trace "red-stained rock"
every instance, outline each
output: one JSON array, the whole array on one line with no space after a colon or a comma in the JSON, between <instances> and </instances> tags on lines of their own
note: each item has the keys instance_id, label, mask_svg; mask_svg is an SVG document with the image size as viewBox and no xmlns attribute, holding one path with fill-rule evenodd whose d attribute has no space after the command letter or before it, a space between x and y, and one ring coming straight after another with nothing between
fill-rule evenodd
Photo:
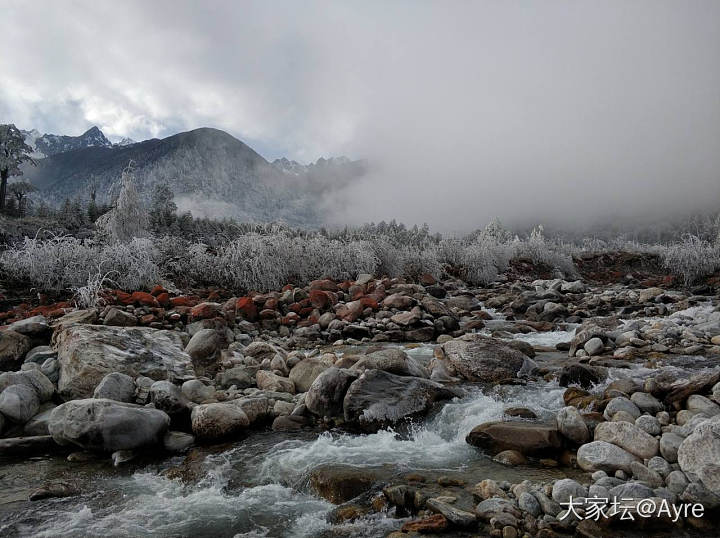
<instances>
[{"instance_id":1,"label":"red-stained rock","mask_svg":"<svg viewBox=\"0 0 720 538\"><path fill-rule=\"evenodd\" d=\"M337 303L338 299L336 294L332 292L320 290L312 290L310 293L310 301L313 306L321 309L325 309Z\"/></svg>"},{"instance_id":2,"label":"red-stained rock","mask_svg":"<svg viewBox=\"0 0 720 538\"><path fill-rule=\"evenodd\" d=\"M346 280L338 284L338 288L342 290L343 291L347 292L353 284L353 282L348 280Z\"/></svg>"},{"instance_id":3,"label":"red-stained rock","mask_svg":"<svg viewBox=\"0 0 720 538\"><path fill-rule=\"evenodd\" d=\"M133 303L133 299L131 294L125 292L120 290L114 290L114 294L116 297L118 303L125 305L129 305Z\"/></svg>"},{"instance_id":4,"label":"red-stained rock","mask_svg":"<svg viewBox=\"0 0 720 538\"><path fill-rule=\"evenodd\" d=\"M203 302L191 308L190 313L193 320L208 319L214 318L220 314L220 309L221 305L218 303L210 302Z\"/></svg>"},{"instance_id":5,"label":"red-stained rock","mask_svg":"<svg viewBox=\"0 0 720 538\"><path fill-rule=\"evenodd\" d=\"M363 307L368 308L370 308L376 311L379 307L378 301L373 297L371 296L367 296L365 297L361 297L359 300Z\"/></svg>"},{"instance_id":6,"label":"red-stained rock","mask_svg":"<svg viewBox=\"0 0 720 538\"><path fill-rule=\"evenodd\" d=\"M193 296L179 296L177 297L173 297L169 300L172 306L188 306L192 307L200 302L200 298Z\"/></svg>"},{"instance_id":7,"label":"red-stained rock","mask_svg":"<svg viewBox=\"0 0 720 538\"><path fill-rule=\"evenodd\" d=\"M278 300L274 297L270 297L265 301L264 308L267 309L273 309L273 310L277 309L278 304Z\"/></svg>"},{"instance_id":8,"label":"red-stained rock","mask_svg":"<svg viewBox=\"0 0 720 538\"><path fill-rule=\"evenodd\" d=\"M308 316L307 321L308 321L312 324L314 324L318 323L319 319L319 317L316 312L313 312Z\"/></svg>"},{"instance_id":9,"label":"red-stained rock","mask_svg":"<svg viewBox=\"0 0 720 538\"><path fill-rule=\"evenodd\" d=\"M161 294L166 292L166 291L160 284L154 286L150 292L153 296L157 297Z\"/></svg>"},{"instance_id":10,"label":"red-stained rock","mask_svg":"<svg viewBox=\"0 0 720 538\"><path fill-rule=\"evenodd\" d=\"M212 302L216 302L220 300L221 299L221 295L219 291L215 290L214 290L209 293L207 300Z\"/></svg>"},{"instance_id":11,"label":"red-stained rock","mask_svg":"<svg viewBox=\"0 0 720 538\"><path fill-rule=\"evenodd\" d=\"M236 314L240 316L246 320L253 322L257 320L258 314L258 310L251 297L245 296L237 299L236 304Z\"/></svg>"},{"instance_id":12,"label":"red-stained rock","mask_svg":"<svg viewBox=\"0 0 720 538\"><path fill-rule=\"evenodd\" d=\"M333 292L338 290L338 286L334 281L327 279L320 280L315 280L310 283L310 291L316 290L327 291Z\"/></svg>"},{"instance_id":13,"label":"red-stained rock","mask_svg":"<svg viewBox=\"0 0 720 538\"><path fill-rule=\"evenodd\" d=\"M296 313L300 313L303 307L300 303L296 302L289 305L289 310Z\"/></svg>"},{"instance_id":14,"label":"red-stained rock","mask_svg":"<svg viewBox=\"0 0 720 538\"><path fill-rule=\"evenodd\" d=\"M140 319L140 323L143 325L149 325L150 323L158 320L157 316L154 314L150 313L150 314L143 315Z\"/></svg>"},{"instance_id":15,"label":"red-stained rock","mask_svg":"<svg viewBox=\"0 0 720 538\"><path fill-rule=\"evenodd\" d=\"M300 316L304 318L311 314L315 309L312 307L305 307L304 309L303 307L299 313Z\"/></svg>"},{"instance_id":16,"label":"red-stained rock","mask_svg":"<svg viewBox=\"0 0 720 538\"><path fill-rule=\"evenodd\" d=\"M300 318L298 314L294 312L290 312L285 316L281 318L281 324L286 325L293 325L298 322Z\"/></svg>"},{"instance_id":17,"label":"red-stained rock","mask_svg":"<svg viewBox=\"0 0 720 538\"><path fill-rule=\"evenodd\" d=\"M364 307L361 301L358 300L349 302L343 305L339 305L336 311L337 316L341 319L352 322L358 319L362 313Z\"/></svg>"},{"instance_id":18,"label":"red-stained rock","mask_svg":"<svg viewBox=\"0 0 720 538\"><path fill-rule=\"evenodd\" d=\"M425 518L406 522L401 528L402 532L407 533L416 532L422 534L431 534L444 532L448 526L448 520L441 514L435 514Z\"/></svg>"},{"instance_id":19,"label":"red-stained rock","mask_svg":"<svg viewBox=\"0 0 720 538\"><path fill-rule=\"evenodd\" d=\"M352 300L356 300L360 298L365 295L366 291L366 286L362 285L352 285L348 291Z\"/></svg>"},{"instance_id":20,"label":"red-stained rock","mask_svg":"<svg viewBox=\"0 0 720 538\"><path fill-rule=\"evenodd\" d=\"M153 307L158 307L159 304L156 298L150 294L146 292L137 291L132 293L131 297L132 303Z\"/></svg>"},{"instance_id":21,"label":"red-stained rock","mask_svg":"<svg viewBox=\"0 0 720 538\"><path fill-rule=\"evenodd\" d=\"M423 286L429 286L434 285L438 282L437 281L432 275L428 273L425 273L420 276L419 281Z\"/></svg>"}]
</instances>

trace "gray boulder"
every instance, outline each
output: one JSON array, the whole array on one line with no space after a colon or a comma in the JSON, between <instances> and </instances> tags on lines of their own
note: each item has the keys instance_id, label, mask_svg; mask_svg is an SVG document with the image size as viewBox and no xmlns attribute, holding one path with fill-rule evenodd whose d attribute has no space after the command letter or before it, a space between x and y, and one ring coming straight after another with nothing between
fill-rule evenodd
<instances>
[{"instance_id":1,"label":"gray boulder","mask_svg":"<svg viewBox=\"0 0 720 538\"><path fill-rule=\"evenodd\" d=\"M113 372L104 376L96 387L93 393L93 397L99 399L109 399L121 402L133 402L135 395L135 383L132 377L126 374L118 372Z\"/></svg>"},{"instance_id":2,"label":"gray boulder","mask_svg":"<svg viewBox=\"0 0 720 538\"><path fill-rule=\"evenodd\" d=\"M653 415L664 410L664 407L662 403L649 393L643 392L636 392L631 395L631 401L643 412L649 413Z\"/></svg>"},{"instance_id":3,"label":"gray boulder","mask_svg":"<svg viewBox=\"0 0 720 538\"><path fill-rule=\"evenodd\" d=\"M188 411L190 406L190 402L179 387L165 380L157 381L150 387L150 399L155 408L163 411L172 416L180 414Z\"/></svg>"},{"instance_id":4,"label":"gray boulder","mask_svg":"<svg viewBox=\"0 0 720 538\"><path fill-rule=\"evenodd\" d=\"M199 438L209 440L218 440L236 435L244 430L249 426L250 422L244 411L238 406L228 403L211 403L198 405L194 407L191 413L191 421L193 434Z\"/></svg>"},{"instance_id":5,"label":"gray boulder","mask_svg":"<svg viewBox=\"0 0 720 538\"><path fill-rule=\"evenodd\" d=\"M23 384L17 384L6 387L0 395L0 413L10 420L17 423L24 424L36 414L40 406L40 400L35 389L30 386Z\"/></svg>"},{"instance_id":6,"label":"gray boulder","mask_svg":"<svg viewBox=\"0 0 720 538\"><path fill-rule=\"evenodd\" d=\"M590 472L601 470L613 473L617 470L622 470L627 473L631 472L630 465L633 461L639 461L638 457L623 449L613 444L603 441L594 441L583 445L577 450L577 461L579 466L584 470Z\"/></svg>"},{"instance_id":7,"label":"gray boulder","mask_svg":"<svg viewBox=\"0 0 720 538\"><path fill-rule=\"evenodd\" d=\"M615 397L610 400L607 405L603 414L606 420L611 420L616 413L620 411L623 411L627 413L632 417L633 421L641 415L640 409L629 399L624 397Z\"/></svg>"},{"instance_id":8,"label":"gray boulder","mask_svg":"<svg viewBox=\"0 0 720 538\"><path fill-rule=\"evenodd\" d=\"M216 376L216 381L221 388L228 388L234 385L239 389L243 389L255 386L255 380L254 375L251 375L249 369L244 366L238 366L220 371Z\"/></svg>"},{"instance_id":9,"label":"gray boulder","mask_svg":"<svg viewBox=\"0 0 720 538\"><path fill-rule=\"evenodd\" d=\"M314 414L323 417L334 417L343 415L343 401L346 393L352 382L358 378L359 374L355 372L334 367L330 367L317 376L307 391L305 398L305 404L308 410Z\"/></svg>"},{"instance_id":10,"label":"gray boulder","mask_svg":"<svg viewBox=\"0 0 720 538\"><path fill-rule=\"evenodd\" d=\"M121 372L133 377L146 376L156 380L166 379L176 384L195 377L194 369L189 355L183 351L181 338L176 332L136 327L114 327L98 325L72 325L54 334L54 338L60 364L59 393L65 399L85 398L91 396L95 388L105 375L112 372Z\"/></svg>"},{"instance_id":11,"label":"gray boulder","mask_svg":"<svg viewBox=\"0 0 720 538\"><path fill-rule=\"evenodd\" d=\"M328 364L315 358L306 358L298 362L289 372L289 379L293 381L295 387L298 392L307 392L314 381L324 371L329 368Z\"/></svg>"},{"instance_id":12,"label":"gray boulder","mask_svg":"<svg viewBox=\"0 0 720 538\"><path fill-rule=\"evenodd\" d=\"M205 362L209 359L213 359L220 346L221 342L219 335L214 329L201 329L194 334L186 346L185 351L194 361Z\"/></svg>"},{"instance_id":13,"label":"gray boulder","mask_svg":"<svg viewBox=\"0 0 720 538\"><path fill-rule=\"evenodd\" d=\"M215 390L212 386L208 386L196 379L186 381L181 388L183 394L191 401L197 403L202 403L215 398Z\"/></svg>"},{"instance_id":14,"label":"gray boulder","mask_svg":"<svg viewBox=\"0 0 720 538\"><path fill-rule=\"evenodd\" d=\"M17 372L6 372L0 375L0 392L12 385L25 385L33 389L36 393L41 403L49 401L55 392L55 388L51 381L44 375L40 369L35 368Z\"/></svg>"},{"instance_id":15,"label":"gray boulder","mask_svg":"<svg viewBox=\"0 0 720 538\"><path fill-rule=\"evenodd\" d=\"M282 377L265 370L259 370L256 374L256 382L259 389L268 391L289 393L294 395L296 391L293 381L288 378Z\"/></svg>"},{"instance_id":16,"label":"gray boulder","mask_svg":"<svg viewBox=\"0 0 720 538\"><path fill-rule=\"evenodd\" d=\"M558 429L562 435L577 444L582 444L588 441L590 434L587 426L577 408L572 406L568 406L557 412L556 419Z\"/></svg>"},{"instance_id":17,"label":"gray boulder","mask_svg":"<svg viewBox=\"0 0 720 538\"><path fill-rule=\"evenodd\" d=\"M7 371L19 368L23 361L24 356L32 348L31 339L27 336L11 330L0 330L0 371Z\"/></svg>"},{"instance_id":18,"label":"gray boulder","mask_svg":"<svg viewBox=\"0 0 720 538\"><path fill-rule=\"evenodd\" d=\"M642 459L648 459L657 455L659 446L658 440L633 424L626 422L602 422L596 426L594 433L594 439L597 441L605 441L611 443L620 447Z\"/></svg>"},{"instance_id":19,"label":"gray boulder","mask_svg":"<svg viewBox=\"0 0 720 538\"><path fill-rule=\"evenodd\" d=\"M51 330L46 318L41 315L38 315L20 320L13 323L7 328L10 330L33 338L42 337L48 334Z\"/></svg>"},{"instance_id":20,"label":"gray boulder","mask_svg":"<svg viewBox=\"0 0 720 538\"><path fill-rule=\"evenodd\" d=\"M49 423L52 412L56 406L55 404L49 402L40 406L38 413L31 418L24 426L23 433L30 436L42 436L49 435Z\"/></svg>"},{"instance_id":21,"label":"gray boulder","mask_svg":"<svg viewBox=\"0 0 720 538\"><path fill-rule=\"evenodd\" d=\"M677 462L678 458L678 450L684 438L675 433L670 432L666 432L661 435L659 445L660 453L664 459L671 463Z\"/></svg>"},{"instance_id":22,"label":"gray boulder","mask_svg":"<svg viewBox=\"0 0 720 538\"><path fill-rule=\"evenodd\" d=\"M496 382L511 378L516 378L525 361L525 355L519 351L505 344L502 340L478 335L467 335L467 338L451 340L443 345L448 370L450 374L472 382Z\"/></svg>"},{"instance_id":23,"label":"gray boulder","mask_svg":"<svg viewBox=\"0 0 720 538\"><path fill-rule=\"evenodd\" d=\"M137 319L135 315L118 308L112 307L106 314L104 320L104 325L127 327L137 325Z\"/></svg>"},{"instance_id":24,"label":"gray boulder","mask_svg":"<svg viewBox=\"0 0 720 538\"><path fill-rule=\"evenodd\" d=\"M571 497L574 499L584 498L588 496L588 489L576 481L568 478L569 479L562 479L555 482L552 489L552 499L558 503L563 504L568 503Z\"/></svg>"},{"instance_id":25,"label":"gray boulder","mask_svg":"<svg viewBox=\"0 0 720 538\"><path fill-rule=\"evenodd\" d=\"M86 450L112 452L161 444L170 423L170 417L162 411L133 404L106 399L82 399L66 402L53 410L49 422L49 431L55 441L61 445L76 445Z\"/></svg>"},{"instance_id":26,"label":"gray boulder","mask_svg":"<svg viewBox=\"0 0 720 538\"><path fill-rule=\"evenodd\" d=\"M429 378L429 372L422 366L400 349L396 348L390 348L377 351L372 353L359 359L350 369L358 372L375 369L385 371L397 375L409 376L425 378Z\"/></svg>"},{"instance_id":27,"label":"gray boulder","mask_svg":"<svg viewBox=\"0 0 720 538\"><path fill-rule=\"evenodd\" d=\"M394 375L380 370L368 370L350 385L344 398L343 405L344 418L348 422L358 423L366 427L375 428L385 424L397 422L405 418L426 413L435 402L451 398L457 394L438 383L420 378Z\"/></svg>"},{"instance_id":28,"label":"gray boulder","mask_svg":"<svg viewBox=\"0 0 720 538\"><path fill-rule=\"evenodd\" d=\"M713 493L720 495L720 450L720 422L709 421L700 425L680 444L677 454L678 462L683 472L694 475Z\"/></svg>"}]
</instances>

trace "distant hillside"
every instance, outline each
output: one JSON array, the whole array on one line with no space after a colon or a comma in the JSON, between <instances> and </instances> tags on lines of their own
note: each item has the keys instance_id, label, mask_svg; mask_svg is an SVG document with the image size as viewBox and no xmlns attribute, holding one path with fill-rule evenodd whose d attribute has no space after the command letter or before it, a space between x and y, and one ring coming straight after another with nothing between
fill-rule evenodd
<instances>
[{"instance_id":1,"label":"distant hillside","mask_svg":"<svg viewBox=\"0 0 720 538\"><path fill-rule=\"evenodd\" d=\"M55 148L38 141L34 147L42 151L49 150L48 157L39 159L36 167L28 166L24 168L25 177L40 189L41 198L58 205L66 198L88 197L92 187L97 191L98 202L111 201L118 192L121 172L132 161L140 192L148 199L155 184L168 183L176 196L176 200L181 210L189 209L197 216L231 216L243 220L267 221L280 219L295 225L317 225L323 223L324 203L327 196L365 172L362 163L344 158L324 159L307 166L283 158L270 163L244 143L223 131L209 128L202 128L161 139L153 139L126 145L112 145L96 127L79 137L56 137L70 139L62 142L68 150L55 152Z\"/></svg>"}]
</instances>

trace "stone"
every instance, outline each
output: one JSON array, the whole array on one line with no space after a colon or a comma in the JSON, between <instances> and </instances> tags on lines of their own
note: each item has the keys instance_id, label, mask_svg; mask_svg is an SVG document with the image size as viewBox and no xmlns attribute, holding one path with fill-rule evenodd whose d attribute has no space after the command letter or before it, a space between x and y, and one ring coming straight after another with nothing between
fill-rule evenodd
<instances>
[{"instance_id":1,"label":"stone","mask_svg":"<svg viewBox=\"0 0 720 538\"><path fill-rule=\"evenodd\" d=\"M625 411L631 416L633 421L642 414L641 413L637 406L629 399L625 397L615 397L610 400L607 405L603 414L606 420L611 420L615 413L621 411Z\"/></svg>"},{"instance_id":2,"label":"stone","mask_svg":"<svg viewBox=\"0 0 720 538\"><path fill-rule=\"evenodd\" d=\"M206 385L197 379L193 379L184 382L181 389L186 398L195 403L204 403L215 398L215 389L211 386ZM240 388L247 388L245 387L237 387Z\"/></svg>"},{"instance_id":3,"label":"stone","mask_svg":"<svg viewBox=\"0 0 720 538\"><path fill-rule=\"evenodd\" d=\"M115 327L96 325L72 325L54 334L60 368L60 376L57 389L63 399L77 399L91 396L95 388L105 375L112 372L121 372L133 377L146 376L156 380L166 379L172 382L182 382L195 376L194 368L188 354L184 352L179 334L175 332L142 327Z\"/></svg>"},{"instance_id":4,"label":"stone","mask_svg":"<svg viewBox=\"0 0 720 538\"><path fill-rule=\"evenodd\" d=\"M597 370L592 367L575 363L563 367L559 375L559 385L565 387L569 387L572 385L577 385L584 389L588 389L599 382L601 378Z\"/></svg>"},{"instance_id":5,"label":"stone","mask_svg":"<svg viewBox=\"0 0 720 538\"><path fill-rule=\"evenodd\" d=\"M338 464L325 464L317 467L312 470L309 478L312 489L321 497L334 504L344 503L370 490L378 479L375 473L364 468Z\"/></svg>"},{"instance_id":6,"label":"stone","mask_svg":"<svg viewBox=\"0 0 720 538\"><path fill-rule=\"evenodd\" d=\"M489 479L485 479L475 485L472 490L473 495L476 499L485 500L494 497L507 498L507 496L503 490L499 486L496 481Z\"/></svg>"},{"instance_id":7,"label":"stone","mask_svg":"<svg viewBox=\"0 0 720 538\"><path fill-rule=\"evenodd\" d=\"M34 338L40 338L48 334L51 330L46 318L41 315L34 316L19 320L9 325L8 329L15 332Z\"/></svg>"},{"instance_id":8,"label":"stone","mask_svg":"<svg viewBox=\"0 0 720 538\"><path fill-rule=\"evenodd\" d=\"M0 330L0 371L8 371L18 369L23 361L25 354L32 348L31 339L27 336L11 330Z\"/></svg>"},{"instance_id":9,"label":"stone","mask_svg":"<svg viewBox=\"0 0 720 538\"><path fill-rule=\"evenodd\" d=\"M165 380L154 382L150 389L150 400L156 409L159 409L172 416L187 412L190 406L190 402L179 387Z\"/></svg>"},{"instance_id":10,"label":"stone","mask_svg":"<svg viewBox=\"0 0 720 538\"><path fill-rule=\"evenodd\" d=\"M53 383L44 375L40 369L36 368L17 372L7 372L0 374L0 392L12 385L24 385L29 387L35 391L41 404L47 402L53 397L55 390Z\"/></svg>"},{"instance_id":11,"label":"stone","mask_svg":"<svg viewBox=\"0 0 720 538\"><path fill-rule=\"evenodd\" d=\"M528 492L522 492L518 498L518 505L520 509L528 513L534 517L538 517L542 512L541 506L535 496Z\"/></svg>"},{"instance_id":12,"label":"stone","mask_svg":"<svg viewBox=\"0 0 720 538\"><path fill-rule=\"evenodd\" d=\"M639 462L632 462L630 465L630 469L633 476L636 479L647 484L652 488L656 488L664 486L665 482L662 476Z\"/></svg>"},{"instance_id":13,"label":"stone","mask_svg":"<svg viewBox=\"0 0 720 538\"><path fill-rule=\"evenodd\" d=\"M398 376L379 370L367 370L356 380L349 387L343 401L343 412L346 422L353 422L372 429L418 415L426 414L435 402L452 398L457 394L439 383L416 377Z\"/></svg>"},{"instance_id":14,"label":"stone","mask_svg":"<svg viewBox=\"0 0 720 538\"><path fill-rule=\"evenodd\" d=\"M289 379L294 383L295 389L299 392L307 392L312 384L319 375L327 369L329 365L316 358L307 358L298 362L289 372Z\"/></svg>"},{"instance_id":15,"label":"stone","mask_svg":"<svg viewBox=\"0 0 720 538\"><path fill-rule=\"evenodd\" d=\"M133 402L135 395L135 383L133 378L126 374L118 372L113 372L104 376L98 384L93 393L93 397L99 399L109 399L124 402Z\"/></svg>"},{"instance_id":16,"label":"stone","mask_svg":"<svg viewBox=\"0 0 720 538\"><path fill-rule=\"evenodd\" d=\"M31 436L4 438L0 439L0 453L3 457L12 456L18 456L25 458L38 454L44 455L54 452L58 450L58 446L50 435L43 435L41 436Z\"/></svg>"},{"instance_id":17,"label":"stone","mask_svg":"<svg viewBox=\"0 0 720 538\"><path fill-rule=\"evenodd\" d=\"M516 450L506 450L497 454L493 457L493 461L506 465L513 466L526 464L528 460L522 453Z\"/></svg>"},{"instance_id":18,"label":"stone","mask_svg":"<svg viewBox=\"0 0 720 538\"><path fill-rule=\"evenodd\" d=\"M35 501L50 498L61 498L79 495L80 491L74 486L66 482L53 482L42 486L42 487L33 491L29 496L28 500Z\"/></svg>"},{"instance_id":19,"label":"stone","mask_svg":"<svg viewBox=\"0 0 720 538\"><path fill-rule=\"evenodd\" d=\"M594 432L594 439L597 441L605 441L616 445L642 459L648 459L658 454L659 447L658 440L644 431L632 424L625 422L604 422L597 425Z\"/></svg>"},{"instance_id":20,"label":"stone","mask_svg":"<svg viewBox=\"0 0 720 538\"><path fill-rule=\"evenodd\" d=\"M415 304L415 300L409 296L403 295L399 293L395 293L387 296L382 302L383 306L388 309L394 308L400 310L407 310Z\"/></svg>"},{"instance_id":21,"label":"stone","mask_svg":"<svg viewBox=\"0 0 720 538\"><path fill-rule=\"evenodd\" d=\"M662 434L659 444L660 453L664 459L671 463L674 463L678 461L678 450L684 439L676 433L666 432Z\"/></svg>"},{"instance_id":22,"label":"stone","mask_svg":"<svg viewBox=\"0 0 720 538\"><path fill-rule=\"evenodd\" d=\"M403 524L400 535L396 538L402 538L408 533L433 534L442 534L448 527L448 520L441 514L433 514L433 515L417 520L408 521ZM391 538L389 534L387 538Z\"/></svg>"},{"instance_id":23,"label":"stone","mask_svg":"<svg viewBox=\"0 0 720 538\"><path fill-rule=\"evenodd\" d=\"M583 347L587 353L591 356L599 355L603 352L604 348L604 344L601 338L593 337L585 343Z\"/></svg>"},{"instance_id":24,"label":"stone","mask_svg":"<svg viewBox=\"0 0 720 538\"><path fill-rule=\"evenodd\" d=\"M668 461L661 457L655 456L648 461L647 466L650 469L656 472L665 479L672 471L672 467Z\"/></svg>"},{"instance_id":25,"label":"stone","mask_svg":"<svg viewBox=\"0 0 720 538\"><path fill-rule=\"evenodd\" d=\"M106 399L81 399L67 402L56 407L51 415L48 427L53 438L59 445L76 445L86 450L112 452L119 450L128 450L160 444L170 423L170 417L162 411L133 404Z\"/></svg>"},{"instance_id":26,"label":"stone","mask_svg":"<svg viewBox=\"0 0 720 538\"><path fill-rule=\"evenodd\" d=\"M569 502L571 497L575 499L588 497L588 492L587 488L583 486L576 481L568 478L564 479L558 480L554 483L552 490L552 499L561 505Z\"/></svg>"},{"instance_id":27,"label":"stone","mask_svg":"<svg viewBox=\"0 0 720 538\"><path fill-rule=\"evenodd\" d=\"M221 343L220 337L215 329L206 328L198 330L192 337L185 348L185 352L189 355L196 364L202 364L211 361L215 358L216 354L220 347Z\"/></svg>"},{"instance_id":28,"label":"stone","mask_svg":"<svg viewBox=\"0 0 720 538\"><path fill-rule=\"evenodd\" d=\"M192 435L184 432L176 431L167 431L163 438L163 446L168 452L179 453L185 452L187 450L195 443L195 437Z\"/></svg>"},{"instance_id":29,"label":"stone","mask_svg":"<svg viewBox=\"0 0 720 538\"><path fill-rule=\"evenodd\" d=\"M216 376L216 381L219 386L226 389L234 385L237 389L243 389L251 387L255 385L255 376L250 374L251 370L244 366L238 366L220 371Z\"/></svg>"},{"instance_id":30,"label":"stone","mask_svg":"<svg viewBox=\"0 0 720 538\"><path fill-rule=\"evenodd\" d=\"M672 470L667 476L665 481L668 489L677 495L681 494L685 489L689 483L689 482L685 474L680 470Z\"/></svg>"},{"instance_id":31,"label":"stone","mask_svg":"<svg viewBox=\"0 0 720 538\"><path fill-rule=\"evenodd\" d=\"M264 370L258 370L256 374L256 382L259 389L294 394L296 393L295 386L292 380L277 375L271 372Z\"/></svg>"},{"instance_id":32,"label":"stone","mask_svg":"<svg viewBox=\"0 0 720 538\"><path fill-rule=\"evenodd\" d=\"M431 511L442 514L453 526L464 528L472 526L476 523L477 518L475 514L462 510L451 505L436 498L427 499L426 506Z\"/></svg>"},{"instance_id":33,"label":"stone","mask_svg":"<svg viewBox=\"0 0 720 538\"><path fill-rule=\"evenodd\" d=\"M343 415L343 401L346 393L352 382L356 380L360 375L355 372L334 367L330 367L317 376L309 388L305 397L305 404L308 410L314 414L323 417L334 417Z\"/></svg>"},{"instance_id":34,"label":"stone","mask_svg":"<svg viewBox=\"0 0 720 538\"><path fill-rule=\"evenodd\" d=\"M718 469L718 462L720 462L720 422L708 421L699 425L680 445L677 452L677 460L682 471L687 475L691 474L697 476L706 488L715 494L720 495L720 473Z\"/></svg>"},{"instance_id":35,"label":"stone","mask_svg":"<svg viewBox=\"0 0 720 538\"><path fill-rule=\"evenodd\" d=\"M611 497L619 499L647 499L655 496L653 491L650 487L638 482L626 482L610 489L610 493Z\"/></svg>"},{"instance_id":36,"label":"stone","mask_svg":"<svg viewBox=\"0 0 720 538\"><path fill-rule=\"evenodd\" d=\"M505 344L502 340L474 334L468 339L457 339L447 342L442 346L444 351L448 369L451 375L473 382L496 382L516 378L525 361L525 355L519 351Z\"/></svg>"},{"instance_id":37,"label":"stone","mask_svg":"<svg viewBox=\"0 0 720 538\"><path fill-rule=\"evenodd\" d=\"M490 498L479 503L475 508L475 512L479 518L488 521L494 516L499 513L507 513L519 519L521 517L521 513L514 503L511 500L503 498Z\"/></svg>"},{"instance_id":38,"label":"stone","mask_svg":"<svg viewBox=\"0 0 720 538\"><path fill-rule=\"evenodd\" d=\"M237 406L230 403L211 403L207 404L201 404L194 407L191 412L191 424L193 434L197 437L206 440L219 440L237 435L243 431L249 426L250 422L244 411Z\"/></svg>"},{"instance_id":39,"label":"stone","mask_svg":"<svg viewBox=\"0 0 720 538\"><path fill-rule=\"evenodd\" d=\"M354 371L360 372L373 369L382 370L397 375L429 378L429 372L414 359L410 357L403 351L397 348L388 348L375 352L371 353L359 359L350 369Z\"/></svg>"},{"instance_id":40,"label":"stone","mask_svg":"<svg viewBox=\"0 0 720 538\"><path fill-rule=\"evenodd\" d=\"M663 404L652 395L644 392L636 392L631 395L631 401L643 412L654 415L664 410Z\"/></svg>"},{"instance_id":41,"label":"stone","mask_svg":"<svg viewBox=\"0 0 720 538\"><path fill-rule=\"evenodd\" d=\"M516 450L526 455L540 455L554 452L561 448L562 442L558 430L554 425L538 423L522 422L507 422L495 421L481 424L473 429L466 437L466 442L474 446L488 450L492 453L508 450Z\"/></svg>"},{"instance_id":42,"label":"stone","mask_svg":"<svg viewBox=\"0 0 720 538\"><path fill-rule=\"evenodd\" d=\"M588 441L590 434L587 426L577 408L570 406L566 406L558 412L556 416L557 428L562 435L576 444L582 444Z\"/></svg>"},{"instance_id":43,"label":"stone","mask_svg":"<svg viewBox=\"0 0 720 538\"><path fill-rule=\"evenodd\" d=\"M661 427L660 423L656 417L648 415L642 415L635 420L635 426L639 428L647 433L653 436L661 434Z\"/></svg>"},{"instance_id":44,"label":"stone","mask_svg":"<svg viewBox=\"0 0 720 538\"><path fill-rule=\"evenodd\" d=\"M708 416L714 416L720 413L720 406L704 396L698 394L694 394L688 397L686 404L687 409L694 412L703 413Z\"/></svg>"},{"instance_id":45,"label":"stone","mask_svg":"<svg viewBox=\"0 0 720 538\"><path fill-rule=\"evenodd\" d=\"M603 441L594 441L585 444L580 447L577 452L577 461L579 466L584 470L590 472L600 470L608 472L614 472L619 469L630 473L630 463L634 461L639 461L639 458L631 453L613 444Z\"/></svg>"},{"instance_id":46,"label":"stone","mask_svg":"<svg viewBox=\"0 0 720 538\"><path fill-rule=\"evenodd\" d=\"M106 313L103 323L104 325L126 327L137 325L137 319L135 315L118 308L113 307Z\"/></svg>"},{"instance_id":47,"label":"stone","mask_svg":"<svg viewBox=\"0 0 720 538\"><path fill-rule=\"evenodd\" d=\"M0 395L0 413L8 419L16 423L24 424L30 420L37 412L40 406L40 400L36 391L30 386L23 384L15 384L4 389Z\"/></svg>"}]
</instances>

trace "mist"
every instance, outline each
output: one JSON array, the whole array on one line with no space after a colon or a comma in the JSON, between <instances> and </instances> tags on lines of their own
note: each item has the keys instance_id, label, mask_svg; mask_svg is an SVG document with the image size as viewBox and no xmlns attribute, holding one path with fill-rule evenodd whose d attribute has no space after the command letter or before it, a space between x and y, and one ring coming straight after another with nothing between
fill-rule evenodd
<instances>
[{"instance_id":1,"label":"mist","mask_svg":"<svg viewBox=\"0 0 720 538\"><path fill-rule=\"evenodd\" d=\"M426 222L439 231L470 230L498 217L508 224L542 222L578 227L603 219L663 217L720 208L720 4L713 1L679 2L650 0L597 2L470 2L256 3L214 2L210 8L187 2L71 3L7 3L0 27L0 45L17 53L0 57L0 120L44 131L75 135L94 123L111 136L141 139L208 125L229 131L270 159L285 156L307 163L321 156L345 155L368 162L369 173L327 199L332 224L342 224L395 219L409 224Z\"/></svg>"}]
</instances>

